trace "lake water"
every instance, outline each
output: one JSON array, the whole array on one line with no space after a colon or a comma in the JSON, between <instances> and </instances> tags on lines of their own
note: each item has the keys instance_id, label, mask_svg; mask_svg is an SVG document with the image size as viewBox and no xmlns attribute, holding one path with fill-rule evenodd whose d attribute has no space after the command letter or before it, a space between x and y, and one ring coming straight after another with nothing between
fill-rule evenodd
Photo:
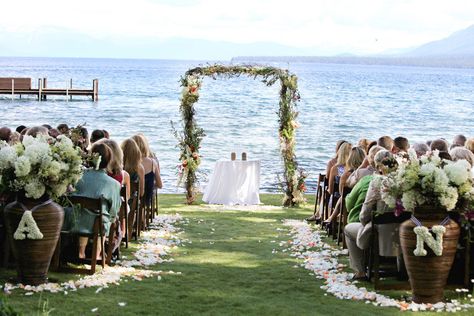
<instances>
[{"instance_id":1,"label":"lake water","mask_svg":"<svg viewBox=\"0 0 474 316\"><path fill-rule=\"evenodd\" d=\"M412 142L443 137L450 141L454 135L461 133L469 137L474 137L474 69L459 69L305 63L283 64L270 64L288 69L298 76L301 101L298 105L300 128L297 132L297 156L300 165L310 174L308 184L310 191L314 190L315 180L329 158L333 155L336 141L341 138L355 143L360 138L376 139L382 135L405 136ZM36 88L37 78L48 77L48 88L66 88L71 77L75 88L92 88L92 79L99 78L99 101L95 103L80 97L68 102L65 97L50 98L42 102L26 97L12 101L9 96L0 96L1 124L14 128L21 124L29 126L47 123L54 126L64 122L71 126L86 123L90 131L97 128L108 130L113 138L120 141L138 132L144 133L160 160L162 175L165 185L164 192L182 192L176 185L176 170L179 154L169 121L179 122L180 76L189 68L204 64L194 61L32 58L0 58L0 77L32 77ZM205 79L196 108L198 124L207 132L200 151L203 157L201 168L205 174L201 182L204 186L216 160L231 157L229 153L247 151L249 159L262 160L261 179L261 192L278 192L277 176L281 173L277 127L278 95L278 83L269 88L257 80L245 77L229 79Z\"/></svg>"}]
</instances>

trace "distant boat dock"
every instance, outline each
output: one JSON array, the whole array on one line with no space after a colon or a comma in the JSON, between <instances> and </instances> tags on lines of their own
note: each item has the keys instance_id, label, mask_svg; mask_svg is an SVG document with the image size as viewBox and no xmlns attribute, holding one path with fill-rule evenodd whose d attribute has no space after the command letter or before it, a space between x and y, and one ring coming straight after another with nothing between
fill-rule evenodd
<instances>
[{"instance_id":1,"label":"distant boat dock","mask_svg":"<svg viewBox=\"0 0 474 316\"><path fill-rule=\"evenodd\" d=\"M63 88L47 88L47 78L42 78L38 79L38 88L32 88L32 78L0 78L0 94L7 95L11 95L13 100L16 94L20 96L25 95L30 95L37 96L37 101L47 100L47 96L65 96L70 99L74 96L87 96L92 98L92 101L98 101L98 79L94 79L92 83L92 89L82 89L72 88L72 78L69 83L69 87Z\"/></svg>"}]
</instances>

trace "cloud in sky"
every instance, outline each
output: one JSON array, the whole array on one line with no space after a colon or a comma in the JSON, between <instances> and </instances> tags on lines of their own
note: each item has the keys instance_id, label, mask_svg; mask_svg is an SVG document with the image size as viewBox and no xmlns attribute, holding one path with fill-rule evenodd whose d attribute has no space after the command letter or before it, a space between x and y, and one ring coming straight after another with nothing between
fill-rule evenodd
<instances>
[{"instance_id":1,"label":"cloud in sky","mask_svg":"<svg viewBox=\"0 0 474 316\"><path fill-rule=\"evenodd\" d=\"M388 49L414 46L444 37L457 30L465 28L473 23L474 11L474 1L470 0L439 1L435 0L357 0L241 0L237 1L213 0L84 0L77 1L49 0L38 1L16 0L2 3L2 16L0 20L0 27L4 32L21 34L34 32L44 28L59 28L81 33L98 38L146 38L167 39L176 37L240 43L271 42L296 47L318 47L336 53L350 52L355 53L377 53Z\"/></svg>"}]
</instances>

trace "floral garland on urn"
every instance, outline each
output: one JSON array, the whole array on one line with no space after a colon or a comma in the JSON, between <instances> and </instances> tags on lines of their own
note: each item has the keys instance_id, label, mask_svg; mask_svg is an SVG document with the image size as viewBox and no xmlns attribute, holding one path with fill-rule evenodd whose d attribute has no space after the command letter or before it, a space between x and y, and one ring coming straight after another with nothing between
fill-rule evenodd
<instances>
[{"instance_id":1,"label":"floral garland on urn","mask_svg":"<svg viewBox=\"0 0 474 316\"><path fill-rule=\"evenodd\" d=\"M198 126L194 117L195 111L193 106L198 100L203 78L207 76L217 79L217 77L231 77L245 75L252 77L262 77L262 82L269 87L278 81L281 83L279 109L279 127L280 149L284 165L284 169L282 185L284 196L283 205L288 206L293 206L305 201L304 193L306 189L304 182L306 175L298 166L295 155L295 132L298 127L297 118L296 103L300 98L297 88L297 77L288 71L273 67L267 67L243 65L233 66L215 65L204 67L199 67L188 70L181 79L182 92L180 109L183 123L183 132L179 134L173 126L175 135L179 141L178 146L181 150L179 170L179 183L184 183L187 193L187 201L190 205L195 199L198 179L197 172L200 162L199 150L202 139L205 135L203 129Z\"/></svg>"}]
</instances>

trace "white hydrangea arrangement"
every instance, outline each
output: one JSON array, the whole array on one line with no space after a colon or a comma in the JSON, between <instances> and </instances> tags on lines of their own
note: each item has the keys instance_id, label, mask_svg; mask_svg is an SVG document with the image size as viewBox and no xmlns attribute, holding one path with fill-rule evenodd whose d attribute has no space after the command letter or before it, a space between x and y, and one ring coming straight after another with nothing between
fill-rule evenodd
<instances>
[{"instance_id":1,"label":"white hydrangea arrangement","mask_svg":"<svg viewBox=\"0 0 474 316\"><path fill-rule=\"evenodd\" d=\"M52 198L56 198L65 194L69 185L75 185L82 176L82 161L79 148L75 147L70 139L62 135L55 139L40 134L36 138L25 135L22 142L11 146L4 142L0 142L0 191L5 192L13 192L24 191L26 197L29 198L37 199L46 194Z\"/></svg>"},{"instance_id":2,"label":"white hydrangea arrangement","mask_svg":"<svg viewBox=\"0 0 474 316\"><path fill-rule=\"evenodd\" d=\"M471 167L469 163L465 160L459 160L455 162L440 159L438 150L418 158L415 152L410 150L408 159L398 159L399 166L397 170L391 173L382 180L382 198L389 207L395 208L399 200L406 211L414 212L415 207L423 205L437 205L443 207L448 211L452 211L458 206L458 202L462 199L468 202L474 201L474 196L473 179L470 171Z\"/></svg>"}]
</instances>

